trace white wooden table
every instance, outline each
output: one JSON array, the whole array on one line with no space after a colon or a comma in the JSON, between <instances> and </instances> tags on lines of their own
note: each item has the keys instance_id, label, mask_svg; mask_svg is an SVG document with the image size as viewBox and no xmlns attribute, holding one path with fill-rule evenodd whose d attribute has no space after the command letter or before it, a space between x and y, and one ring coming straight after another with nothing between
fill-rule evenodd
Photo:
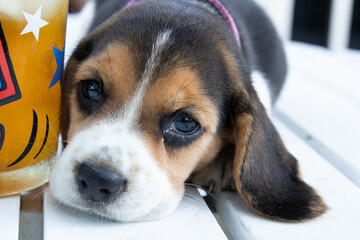
<instances>
[{"instance_id":1,"label":"white wooden table","mask_svg":"<svg viewBox=\"0 0 360 240\"><path fill-rule=\"evenodd\" d=\"M0 198L0 239L13 240L17 240L18 238L19 226L19 222L20 200L20 196L12 196L14 197L4 198Z\"/></svg>"},{"instance_id":2,"label":"white wooden table","mask_svg":"<svg viewBox=\"0 0 360 240\"><path fill-rule=\"evenodd\" d=\"M319 218L305 223L280 223L263 218L253 213L246 207L235 193L222 193L212 202L216 209L215 213L211 211L199 194L194 188L187 188L190 198L184 199L174 213L167 218L155 222L124 224L111 222L64 208L55 203L46 191L44 195L38 191L8 198L0 198L0 240L31 239L55 240L60 239L104 239L108 240L123 239L247 239L360 239L360 153L359 149L360 125L360 52L341 52L336 53L323 49L300 44L286 43L290 67L289 77L283 93L271 117L290 152L298 159L304 179L317 190L324 199L329 208L328 212ZM67 57L75 45L77 40L86 31L87 17L82 16L90 13L93 6L89 6L78 16L69 18L67 46Z\"/></svg>"}]
</instances>

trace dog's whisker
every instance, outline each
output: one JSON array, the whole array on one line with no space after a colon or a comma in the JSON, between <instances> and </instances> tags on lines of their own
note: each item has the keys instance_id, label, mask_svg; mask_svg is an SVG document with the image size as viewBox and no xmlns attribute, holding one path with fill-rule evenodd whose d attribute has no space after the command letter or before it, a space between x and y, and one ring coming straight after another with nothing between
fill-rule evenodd
<instances>
[{"instance_id":1,"label":"dog's whisker","mask_svg":"<svg viewBox=\"0 0 360 240\"><path fill-rule=\"evenodd\" d=\"M56 140L51 140L46 142L52 142L52 143L60 141L58 139Z\"/></svg>"},{"instance_id":2,"label":"dog's whisker","mask_svg":"<svg viewBox=\"0 0 360 240\"><path fill-rule=\"evenodd\" d=\"M49 128L53 134L55 138L59 139L57 138L59 138L59 134L56 134L55 131L51 125L50 121L49 123Z\"/></svg>"},{"instance_id":3,"label":"dog's whisker","mask_svg":"<svg viewBox=\"0 0 360 240\"><path fill-rule=\"evenodd\" d=\"M47 151L54 154L56 153L56 150L51 149L47 147L43 146L43 150L46 151ZM33 144L36 146L40 147L43 145L37 144Z\"/></svg>"},{"instance_id":4,"label":"dog's whisker","mask_svg":"<svg viewBox=\"0 0 360 240\"><path fill-rule=\"evenodd\" d=\"M80 13L73 8L69 8L69 10L72 11L70 12L74 14L78 14Z\"/></svg>"},{"instance_id":5,"label":"dog's whisker","mask_svg":"<svg viewBox=\"0 0 360 240\"><path fill-rule=\"evenodd\" d=\"M56 152L56 148L54 146L50 141L49 144L52 148L54 152Z\"/></svg>"},{"instance_id":6,"label":"dog's whisker","mask_svg":"<svg viewBox=\"0 0 360 240\"><path fill-rule=\"evenodd\" d=\"M52 155L56 153L56 151L51 149L44 146L43 147L43 151L48 153L52 153L50 154ZM33 145L35 146L42 147L42 145L34 143Z\"/></svg>"},{"instance_id":7,"label":"dog's whisker","mask_svg":"<svg viewBox=\"0 0 360 240\"><path fill-rule=\"evenodd\" d=\"M51 149L44 146L43 149L49 151L53 153L56 153L56 151ZM36 146L41 147L42 145L34 143L32 145ZM19 143L27 144L29 142L19 141Z\"/></svg>"},{"instance_id":8,"label":"dog's whisker","mask_svg":"<svg viewBox=\"0 0 360 240\"><path fill-rule=\"evenodd\" d=\"M41 189L38 193L33 196L33 199L43 198L45 194L46 190L46 188L45 187L41 187Z\"/></svg>"},{"instance_id":9,"label":"dog's whisker","mask_svg":"<svg viewBox=\"0 0 360 240\"><path fill-rule=\"evenodd\" d=\"M46 141L46 143L50 143L49 144L52 148L52 150L56 152L56 148L49 142L53 142L58 141L56 140L54 141ZM38 124L38 127L45 129L48 128L42 125L42 124ZM53 130L53 133L56 139L58 139L58 134L57 136ZM49 123L49 129L51 129L51 125Z\"/></svg>"},{"instance_id":10,"label":"dog's whisker","mask_svg":"<svg viewBox=\"0 0 360 240\"><path fill-rule=\"evenodd\" d=\"M46 127L42 125L38 125L39 129L40 128L46 129ZM58 136L54 135L55 139L58 139ZM50 142L48 139L47 142Z\"/></svg>"}]
</instances>

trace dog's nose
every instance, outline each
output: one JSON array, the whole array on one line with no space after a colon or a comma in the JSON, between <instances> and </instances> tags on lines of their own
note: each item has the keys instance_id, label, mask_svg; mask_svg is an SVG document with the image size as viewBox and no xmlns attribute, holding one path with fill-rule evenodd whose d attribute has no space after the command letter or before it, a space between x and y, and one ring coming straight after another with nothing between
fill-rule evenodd
<instances>
[{"instance_id":1,"label":"dog's nose","mask_svg":"<svg viewBox=\"0 0 360 240\"><path fill-rule=\"evenodd\" d=\"M124 191L126 186L127 180L117 173L101 168L95 166L87 163L81 163L77 169L76 178L78 187L80 192L89 200L96 202L107 202L120 194Z\"/></svg>"}]
</instances>

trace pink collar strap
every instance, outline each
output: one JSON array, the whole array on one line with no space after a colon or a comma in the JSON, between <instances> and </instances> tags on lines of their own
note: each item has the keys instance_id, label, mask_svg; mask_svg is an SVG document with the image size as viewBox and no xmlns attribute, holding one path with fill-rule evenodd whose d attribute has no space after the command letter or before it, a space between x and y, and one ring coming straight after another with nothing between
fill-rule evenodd
<instances>
[{"instance_id":1,"label":"pink collar strap","mask_svg":"<svg viewBox=\"0 0 360 240\"><path fill-rule=\"evenodd\" d=\"M241 46L239 33L236 25L234 20L223 4L218 0L206 0L213 6L217 9L230 28L233 33L234 36L239 47L240 48ZM129 1L125 7L125 8L140 2L143 0L131 0L130 3Z\"/></svg>"}]
</instances>

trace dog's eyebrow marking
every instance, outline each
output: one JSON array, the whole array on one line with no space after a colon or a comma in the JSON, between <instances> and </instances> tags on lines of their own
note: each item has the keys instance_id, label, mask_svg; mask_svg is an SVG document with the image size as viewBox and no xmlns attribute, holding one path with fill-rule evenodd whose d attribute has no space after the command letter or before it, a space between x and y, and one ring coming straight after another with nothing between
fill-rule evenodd
<instances>
[{"instance_id":1,"label":"dog's eyebrow marking","mask_svg":"<svg viewBox=\"0 0 360 240\"><path fill-rule=\"evenodd\" d=\"M125 111L123 113L123 119L127 124L132 125L132 123L136 118L137 114L140 110L142 99L145 94L146 89L154 72L160 61L161 54L166 45L168 41L172 31L169 29L160 33L157 38L153 45L151 55L146 64L145 69L141 78L141 81L139 86L133 97L126 105Z\"/></svg>"}]
</instances>

